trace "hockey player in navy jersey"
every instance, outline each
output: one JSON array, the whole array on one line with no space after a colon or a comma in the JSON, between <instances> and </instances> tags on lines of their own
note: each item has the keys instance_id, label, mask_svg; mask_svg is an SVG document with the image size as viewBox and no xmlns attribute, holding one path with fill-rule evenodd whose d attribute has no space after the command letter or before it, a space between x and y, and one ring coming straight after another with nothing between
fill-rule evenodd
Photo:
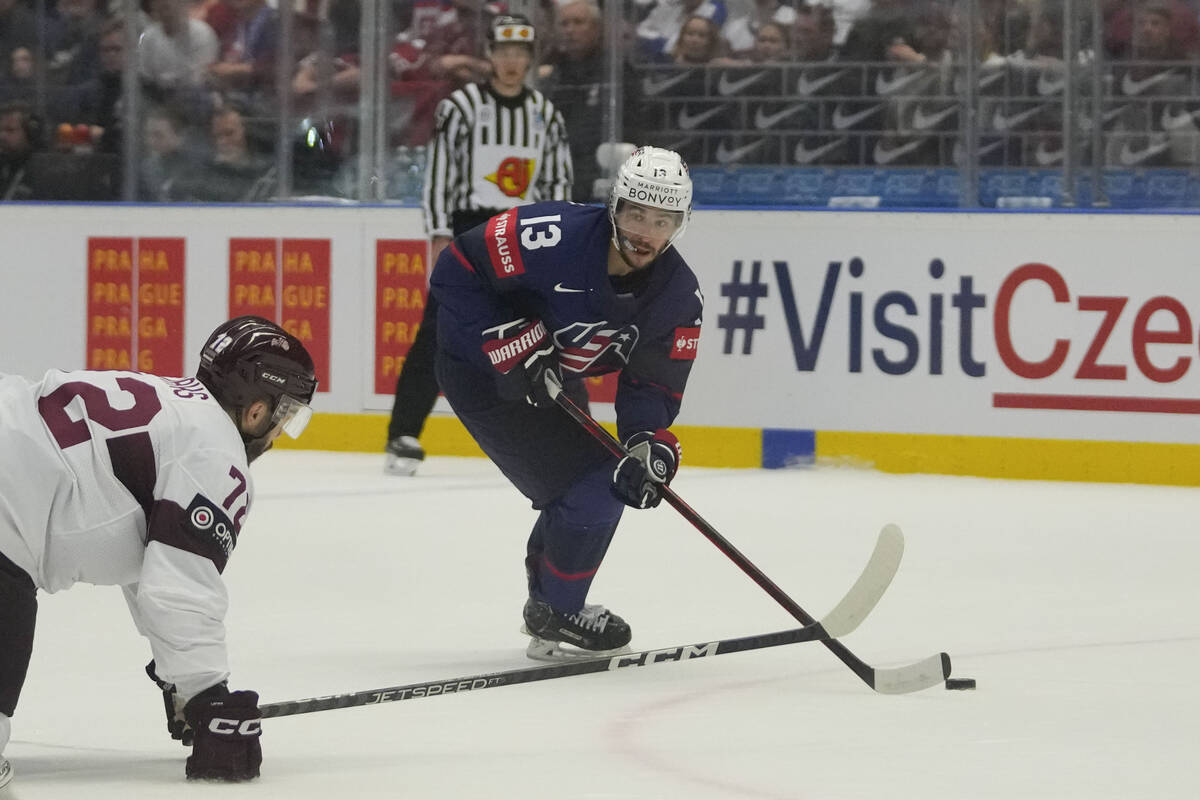
<instances>
[{"instance_id":1,"label":"hockey player in navy jersey","mask_svg":"<svg viewBox=\"0 0 1200 800\"><path fill-rule=\"evenodd\" d=\"M196 377L170 378L123 371L49 371L39 381L0 375L0 787L13 778L9 762L2 757L31 656L38 590L54 593L78 582L122 586L137 630L149 640L153 659L145 670L162 691L170 734L193 748L185 764L188 779L249 780L259 775L261 756L258 694L229 690L224 623L228 600L222 577L252 501L253 487L247 465L271 447L282 431L297 437L311 418L309 403L317 385L312 360L301 342L275 324L259 317L240 317L220 325L205 343ZM82 688L67 686L62 691L79 691L81 709L86 697Z\"/></svg>"},{"instance_id":2,"label":"hockey player in navy jersey","mask_svg":"<svg viewBox=\"0 0 1200 800\"><path fill-rule=\"evenodd\" d=\"M703 302L695 276L673 245L685 229L691 211L692 185L685 162L672 151L645 146L634 153L618 170L607 208L552 202L516 207L457 237L438 259L430 283L441 308L436 369L443 393L478 444L540 512L528 541L526 564L530 595L523 612L532 658L553 658L576 649L592 654L623 649L632 638L628 623L604 607L584 603L625 507L645 508L657 505L679 465L680 445L669 429L677 415L699 337ZM583 405L583 377L619 372L615 404L618 434L631 454L618 461L552 401L547 374Z\"/></svg>"}]
</instances>

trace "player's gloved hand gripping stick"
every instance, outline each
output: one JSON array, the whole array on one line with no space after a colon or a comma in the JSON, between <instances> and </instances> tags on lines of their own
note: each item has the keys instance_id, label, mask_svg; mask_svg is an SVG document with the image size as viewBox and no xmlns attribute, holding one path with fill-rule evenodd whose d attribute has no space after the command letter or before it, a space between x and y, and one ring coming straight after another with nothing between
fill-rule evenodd
<instances>
[{"instance_id":1,"label":"player's gloved hand gripping stick","mask_svg":"<svg viewBox=\"0 0 1200 800\"><path fill-rule=\"evenodd\" d=\"M948 653L939 653L918 662L898 668L875 668L865 663L836 639L821 640L828 648L865 683L877 692L892 694L908 693L942 684L952 671ZM663 498L796 619L807 626L817 621L798 605L745 556L663 482L655 488ZM556 375L548 373L544 377L548 393L558 405L623 463L632 456L626 448L564 392Z\"/></svg>"}]
</instances>

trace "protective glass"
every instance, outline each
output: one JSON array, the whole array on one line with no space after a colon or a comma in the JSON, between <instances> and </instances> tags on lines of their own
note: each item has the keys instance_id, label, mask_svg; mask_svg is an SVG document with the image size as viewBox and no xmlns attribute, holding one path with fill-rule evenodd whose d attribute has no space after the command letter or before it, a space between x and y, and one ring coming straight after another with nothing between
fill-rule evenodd
<instances>
[{"instance_id":1,"label":"protective glass","mask_svg":"<svg viewBox=\"0 0 1200 800\"><path fill-rule=\"evenodd\" d=\"M293 439L298 438L305 429L312 417L313 412L310 406L302 401L285 394L281 396L273 414L271 427L280 426L284 432Z\"/></svg>"}]
</instances>

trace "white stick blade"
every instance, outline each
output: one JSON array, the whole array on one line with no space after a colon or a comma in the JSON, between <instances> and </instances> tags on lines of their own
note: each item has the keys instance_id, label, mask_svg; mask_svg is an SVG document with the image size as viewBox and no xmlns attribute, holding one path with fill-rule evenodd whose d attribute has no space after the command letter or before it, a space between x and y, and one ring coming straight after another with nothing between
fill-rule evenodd
<instances>
[{"instance_id":1,"label":"white stick blade","mask_svg":"<svg viewBox=\"0 0 1200 800\"><path fill-rule=\"evenodd\" d=\"M901 668L885 669L876 668L874 672L874 691L885 694L904 694L930 688L944 682L950 671L950 659L945 653L939 653L924 660Z\"/></svg>"},{"instance_id":2,"label":"white stick blade","mask_svg":"<svg viewBox=\"0 0 1200 800\"><path fill-rule=\"evenodd\" d=\"M889 523L881 530L874 550L863 572L842 600L819 622L832 639L852 633L874 608L890 584L899 567L904 549L904 537L898 525Z\"/></svg>"}]
</instances>

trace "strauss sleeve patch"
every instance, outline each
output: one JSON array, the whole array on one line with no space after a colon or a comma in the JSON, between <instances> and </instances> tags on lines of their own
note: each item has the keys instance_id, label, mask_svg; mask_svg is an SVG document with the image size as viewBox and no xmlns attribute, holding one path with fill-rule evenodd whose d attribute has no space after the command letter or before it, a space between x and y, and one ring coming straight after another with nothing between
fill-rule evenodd
<instances>
[{"instance_id":1,"label":"strauss sleeve patch","mask_svg":"<svg viewBox=\"0 0 1200 800\"><path fill-rule=\"evenodd\" d=\"M491 264L498 278L505 278L525 273L515 230L518 216L516 208L493 217L486 223L485 240Z\"/></svg>"},{"instance_id":2,"label":"strauss sleeve patch","mask_svg":"<svg viewBox=\"0 0 1200 800\"><path fill-rule=\"evenodd\" d=\"M700 331L700 327L679 327L674 330L673 344L670 354L670 359L683 360L693 360L697 357Z\"/></svg>"}]
</instances>

